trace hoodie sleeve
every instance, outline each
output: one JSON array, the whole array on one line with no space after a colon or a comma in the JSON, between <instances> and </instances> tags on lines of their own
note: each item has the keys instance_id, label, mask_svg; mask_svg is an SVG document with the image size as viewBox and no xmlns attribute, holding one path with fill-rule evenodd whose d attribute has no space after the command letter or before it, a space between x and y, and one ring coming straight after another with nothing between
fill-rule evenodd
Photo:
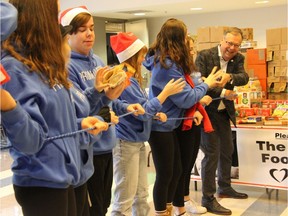
<instances>
[{"instance_id":1,"label":"hoodie sleeve","mask_svg":"<svg viewBox=\"0 0 288 216\"><path fill-rule=\"evenodd\" d=\"M167 65L171 65L171 67L167 69L162 67L161 67L159 63L154 68L152 72L151 85L150 84L151 89L149 92L149 98L152 98L157 97L164 88L167 83L172 79L176 80L180 78L184 79L185 81L184 73L181 68L177 67L171 60L166 60L168 61ZM176 105L179 108L183 109L187 109L191 107L195 104L205 95L207 90L208 90L208 86L206 83L202 83L194 88L192 89L190 85L187 82L185 87L184 87L183 91L177 94L170 96L169 97L165 102L169 101Z\"/></svg>"},{"instance_id":2,"label":"hoodie sleeve","mask_svg":"<svg viewBox=\"0 0 288 216\"><path fill-rule=\"evenodd\" d=\"M1 22L0 26L1 32L1 41L5 40L12 32L16 30L17 24L18 12L16 8L11 4L10 3L1 1L0 6L1 6L0 17Z\"/></svg>"}]
</instances>

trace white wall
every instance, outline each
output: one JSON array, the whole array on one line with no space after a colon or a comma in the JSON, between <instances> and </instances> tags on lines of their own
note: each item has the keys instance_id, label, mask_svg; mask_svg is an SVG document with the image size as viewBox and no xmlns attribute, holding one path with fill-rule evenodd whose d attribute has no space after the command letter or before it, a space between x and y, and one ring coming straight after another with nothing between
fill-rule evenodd
<instances>
[{"instance_id":1,"label":"white wall","mask_svg":"<svg viewBox=\"0 0 288 216\"><path fill-rule=\"evenodd\" d=\"M244 28L249 27L253 28L254 34L254 41L257 41L257 48L266 48L266 29L276 28L281 27L287 27L287 6L276 6L278 7L263 8L244 10L224 12L211 13L207 14L191 15L174 16L174 18L180 19L186 23L189 32L196 35L198 27L217 26L235 26L240 28ZM162 25L167 19L172 17L163 17L161 18L153 18L147 19L147 23L149 32L149 40L151 44L154 40Z\"/></svg>"},{"instance_id":2,"label":"white wall","mask_svg":"<svg viewBox=\"0 0 288 216\"><path fill-rule=\"evenodd\" d=\"M94 53L100 57L103 61L106 65L107 63L107 56L106 37L105 18L98 18L94 17L94 24L95 38L95 42L93 47Z\"/></svg>"},{"instance_id":3,"label":"white wall","mask_svg":"<svg viewBox=\"0 0 288 216\"><path fill-rule=\"evenodd\" d=\"M204 14L194 15L189 15L175 16L175 18L181 19L186 23L188 30L191 34L197 34L197 30L199 27L212 26L236 26L240 28L251 27L254 31L254 40L257 41L258 47L256 48L266 48L266 29L282 27L288 27L287 18L287 6L276 6L278 7L263 8L244 10L235 11ZM94 17L96 40L95 44L93 48L96 54L100 56L105 63L107 63L106 46L105 18L100 18ZM159 18L148 18L147 23L149 39L150 44L155 40L156 36L160 29L162 25L169 17L163 17Z\"/></svg>"}]
</instances>

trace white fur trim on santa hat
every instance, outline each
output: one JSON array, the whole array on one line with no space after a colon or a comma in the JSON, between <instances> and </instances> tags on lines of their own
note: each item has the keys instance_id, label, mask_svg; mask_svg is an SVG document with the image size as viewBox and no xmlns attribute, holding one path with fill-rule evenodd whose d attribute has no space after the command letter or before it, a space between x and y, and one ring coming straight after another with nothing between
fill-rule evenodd
<instances>
[{"instance_id":1,"label":"white fur trim on santa hat","mask_svg":"<svg viewBox=\"0 0 288 216\"><path fill-rule=\"evenodd\" d=\"M71 22L74 18L75 17L79 14L82 13L87 13L91 15L90 13L85 6L78 6L80 7L70 8L65 10L61 12L60 13L60 18L59 16L60 23L64 26L70 25Z\"/></svg>"},{"instance_id":2,"label":"white fur trim on santa hat","mask_svg":"<svg viewBox=\"0 0 288 216\"><path fill-rule=\"evenodd\" d=\"M131 45L121 52L117 53L116 54L120 63L121 63L128 59L137 53L141 48L145 46L145 44L139 39L138 39L134 41Z\"/></svg>"}]
</instances>

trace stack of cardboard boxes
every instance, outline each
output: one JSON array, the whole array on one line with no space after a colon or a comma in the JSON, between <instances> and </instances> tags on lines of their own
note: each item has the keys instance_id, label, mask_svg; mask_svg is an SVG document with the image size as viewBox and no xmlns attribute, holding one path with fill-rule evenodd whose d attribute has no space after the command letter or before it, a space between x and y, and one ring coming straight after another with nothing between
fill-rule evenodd
<instances>
[{"instance_id":1,"label":"stack of cardboard boxes","mask_svg":"<svg viewBox=\"0 0 288 216\"><path fill-rule=\"evenodd\" d=\"M209 27L202 27L197 29L197 50L199 51L204 49L208 49L217 45L223 38L224 33L226 29L230 27L226 26L211 26ZM246 48L254 47L257 43L253 40L253 28L241 28L241 29L243 33L243 42L241 46L241 47Z\"/></svg>"},{"instance_id":2,"label":"stack of cardboard boxes","mask_svg":"<svg viewBox=\"0 0 288 216\"><path fill-rule=\"evenodd\" d=\"M288 29L286 26L285 28L281 28L267 29L266 32L267 57L268 65L268 72L267 83L268 87L267 91L269 99L287 99L287 89L288 73L287 69L288 63L288 50L287 45Z\"/></svg>"}]
</instances>

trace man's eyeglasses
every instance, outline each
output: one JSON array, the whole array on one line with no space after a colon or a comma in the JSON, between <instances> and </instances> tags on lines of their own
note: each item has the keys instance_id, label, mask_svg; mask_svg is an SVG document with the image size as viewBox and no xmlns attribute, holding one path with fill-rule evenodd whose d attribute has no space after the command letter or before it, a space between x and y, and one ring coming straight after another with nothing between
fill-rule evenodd
<instances>
[{"instance_id":1,"label":"man's eyeglasses","mask_svg":"<svg viewBox=\"0 0 288 216\"><path fill-rule=\"evenodd\" d=\"M225 41L226 43L226 45L227 43L229 47L235 46L233 47L236 48L240 48L241 47L241 43L239 46L239 44L235 44L235 43L229 41Z\"/></svg>"}]
</instances>

